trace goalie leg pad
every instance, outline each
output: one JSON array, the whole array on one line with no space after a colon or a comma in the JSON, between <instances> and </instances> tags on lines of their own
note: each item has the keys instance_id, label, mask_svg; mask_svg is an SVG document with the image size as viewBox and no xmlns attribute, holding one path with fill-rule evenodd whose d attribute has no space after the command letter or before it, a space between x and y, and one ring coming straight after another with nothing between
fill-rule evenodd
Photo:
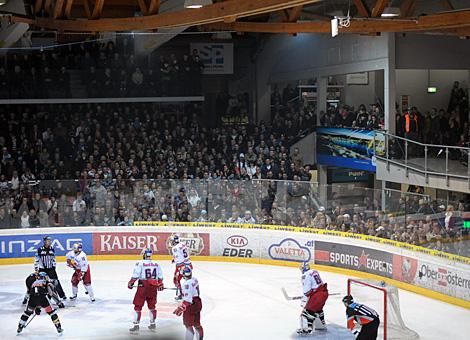
<instances>
[{"instance_id":1,"label":"goalie leg pad","mask_svg":"<svg viewBox=\"0 0 470 340\"><path fill-rule=\"evenodd\" d=\"M310 312L304 309L301 314L300 319L300 327L297 331L298 334L309 334L312 332L313 328L313 323L315 319L315 315L310 314Z\"/></svg>"}]
</instances>

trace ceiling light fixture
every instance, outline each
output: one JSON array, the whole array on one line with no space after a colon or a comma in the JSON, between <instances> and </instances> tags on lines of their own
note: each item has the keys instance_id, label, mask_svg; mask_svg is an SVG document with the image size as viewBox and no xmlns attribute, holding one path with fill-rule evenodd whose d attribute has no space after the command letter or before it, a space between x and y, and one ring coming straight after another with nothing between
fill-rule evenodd
<instances>
[{"instance_id":1,"label":"ceiling light fixture","mask_svg":"<svg viewBox=\"0 0 470 340\"><path fill-rule=\"evenodd\" d=\"M399 17L401 13L400 10L400 8L396 7L386 7L381 15L381 17L389 18L392 17Z\"/></svg>"},{"instance_id":2,"label":"ceiling light fixture","mask_svg":"<svg viewBox=\"0 0 470 340\"><path fill-rule=\"evenodd\" d=\"M0 6L5 5L8 1L9 0L0 0Z\"/></svg>"},{"instance_id":3,"label":"ceiling light fixture","mask_svg":"<svg viewBox=\"0 0 470 340\"><path fill-rule=\"evenodd\" d=\"M198 9L203 7L204 6L204 2L200 0L185 0L184 5L185 8L194 9ZM0 0L1 1L3 0Z\"/></svg>"}]
</instances>

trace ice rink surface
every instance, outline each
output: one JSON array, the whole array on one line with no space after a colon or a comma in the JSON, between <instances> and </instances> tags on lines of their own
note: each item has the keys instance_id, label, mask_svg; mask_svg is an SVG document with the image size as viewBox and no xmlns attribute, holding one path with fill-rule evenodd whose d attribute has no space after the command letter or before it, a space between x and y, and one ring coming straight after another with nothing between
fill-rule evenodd
<instances>
[{"instance_id":1,"label":"ice rink surface","mask_svg":"<svg viewBox=\"0 0 470 340\"><path fill-rule=\"evenodd\" d=\"M281 288L285 287L289 295L300 295L300 272L298 268L230 263L194 262L194 276L199 279L203 303L202 320L206 340L251 340L266 339L271 340L292 339L298 326L300 309L299 301L287 301L281 293ZM157 332L153 333L147 330L148 314L144 306L140 335L129 335L128 328L132 325L133 311L132 301L135 290L129 290L127 286L135 261L105 261L91 263L92 283L97 301L92 303L79 285L79 297L77 302L67 302L68 308L58 310L64 332L60 339L184 339L184 327L181 319L171 313L178 304L174 301L174 291L166 290L158 296ZM470 331L470 314L468 310L404 291L400 291L401 313L408 327L416 331L422 339L467 339ZM58 336L49 316L42 311L20 335L16 337L16 328L23 309L21 302L25 292L24 279L32 272L33 264L0 266L0 339L56 339ZM327 282L330 293L341 293L329 297L324 310L329 331L304 338L319 339L354 339L345 328L345 311L340 299L346 292L346 276L321 271L322 279ZM58 264L58 274L67 295L71 293L70 279L72 272L63 262ZM161 261L167 286L172 287L173 267L169 261Z\"/></svg>"}]
</instances>

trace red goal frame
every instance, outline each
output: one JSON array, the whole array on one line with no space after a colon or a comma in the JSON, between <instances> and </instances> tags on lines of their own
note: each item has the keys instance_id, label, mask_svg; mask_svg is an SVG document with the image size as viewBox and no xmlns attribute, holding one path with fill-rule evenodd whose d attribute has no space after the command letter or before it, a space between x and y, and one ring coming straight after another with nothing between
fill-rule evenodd
<instances>
[{"instance_id":1,"label":"red goal frame","mask_svg":"<svg viewBox=\"0 0 470 340\"><path fill-rule=\"evenodd\" d=\"M383 301L384 305L383 316L383 321L384 325L383 332L384 337L383 335L384 340L388 339L387 338L387 291L385 288L374 285L357 279L348 279L347 284L347 294L351 296L351 283L353 283L364 286L368 287L381 291L383 294Z\"/></svg>"}]
</instances>

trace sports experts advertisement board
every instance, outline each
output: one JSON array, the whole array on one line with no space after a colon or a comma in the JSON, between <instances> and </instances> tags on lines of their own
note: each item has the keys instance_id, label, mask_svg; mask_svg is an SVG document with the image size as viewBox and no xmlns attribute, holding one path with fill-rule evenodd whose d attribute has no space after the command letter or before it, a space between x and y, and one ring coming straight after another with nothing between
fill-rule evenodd
<instances>
[{"instance_id":1,"label":"sports experts advertisement board","mask_svg":"<svg viewBox=\"0 0 470 340\"><path fill-rule=\"evenodd\" d=\"M393 273L393 254L383 251L361 247L330 242L316 241L315 244L315 263L325 265L361 271L387 277L392 279Z\"/></svg>"}]
</instances>

